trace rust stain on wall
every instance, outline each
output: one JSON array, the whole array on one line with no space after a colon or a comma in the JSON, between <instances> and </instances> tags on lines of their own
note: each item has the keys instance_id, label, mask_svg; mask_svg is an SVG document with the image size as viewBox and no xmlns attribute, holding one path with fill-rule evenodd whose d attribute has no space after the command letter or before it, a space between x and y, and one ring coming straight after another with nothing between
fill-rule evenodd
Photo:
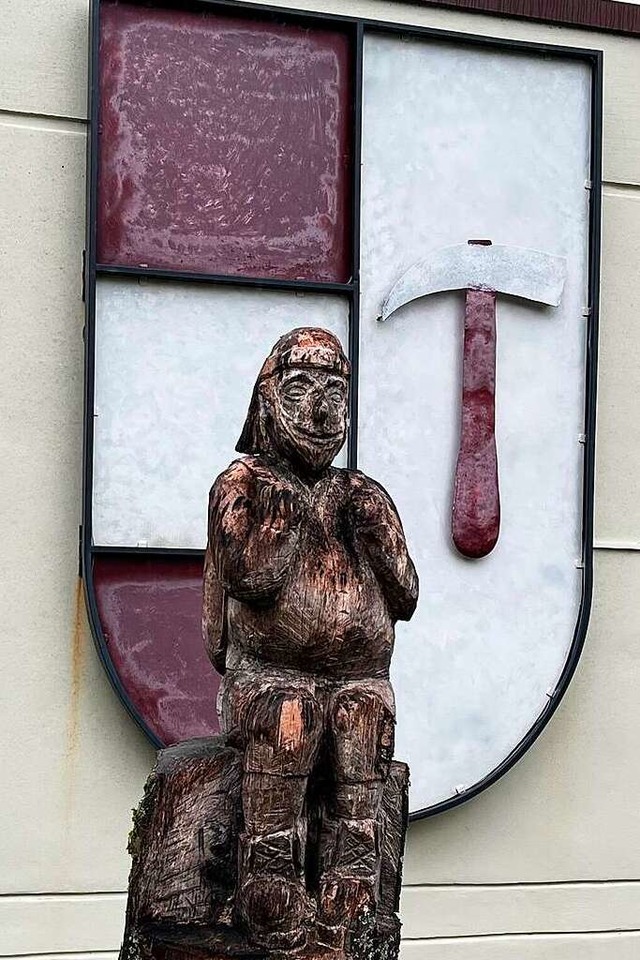
<instances>
[{"instance_id":1,"label":"rust stain on wall","mask_svg":"<svg viewBox=\"0 0 640 960\"><path fill-rule=\"evenodd\" d=\"M62 785L64 804L64 833L67 844L71 842L75 786L75 769L79 739L80 717L80 701L85 655L84 628L84 605L82 580L78 577L76 582L71 642L70 683L67 726L67 733Z\"/></svg>"},{"instance_id":2,"label":"rust stain on wall","mask_svg":"<svg viewBox=\"0 0 640 960\"><path fill-rule=\"evenodd\" d=\"M71 762L78 743L80 698L85 655L84 638L84 612L82 580L78 578L76 584L73 628L71 650L71 679L67 736L67 755Z\"/></svg>"}]
</instances>

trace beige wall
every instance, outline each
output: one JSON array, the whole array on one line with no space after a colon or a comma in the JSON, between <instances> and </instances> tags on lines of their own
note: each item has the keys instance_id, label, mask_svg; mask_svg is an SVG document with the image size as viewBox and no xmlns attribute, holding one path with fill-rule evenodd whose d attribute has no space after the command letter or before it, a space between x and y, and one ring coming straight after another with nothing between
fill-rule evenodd
<instances>
[{"instance_id":1,"label":"beige wall","mask_svg":"<svg viewBox=\"0 0 640 960\"><path fill-rule=\"evenodd\" d=\"M3 591L0 637L3 675L0 719L4 730L0 782L0 955L116 954L121 930L128 865L125 848L131 812L153 759L152 751L113 695L91 645L77 575L82 403L82 313L80 277L84 214L86 0L3 0L0 45L0 230L3 347L0 401L4 469L0 473ZM640 322L640 41L372 0L301 0L299 5L472 32L602 48L606 58L604 247L598 449L595 601L587 645L575 679L553 722L522 762L491 790L455 811L410 827L403 905L406 960L636 960L640 955L640 819L638 815L640 715L640 590L640 501L634 476L640 468Z\"/></svg>"}]
</instances>

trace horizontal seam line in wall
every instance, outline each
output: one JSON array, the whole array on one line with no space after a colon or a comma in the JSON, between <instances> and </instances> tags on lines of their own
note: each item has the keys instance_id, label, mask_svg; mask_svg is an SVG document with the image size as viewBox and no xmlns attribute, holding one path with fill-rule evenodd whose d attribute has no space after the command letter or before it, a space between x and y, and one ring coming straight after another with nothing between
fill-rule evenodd
<instances>
[{"instance_id":1,"label":"horizontal seam line in wall","mask_svg":"<svg viewBox=\"0 0 640 960\"><path fill-rule=\"evenodd\" d=\"M478 890L537 888L554 888L575 887L579 888L596 887L630 886L640 884L640 878L608 878L600 880L590 879L586 880L546 881L509 881L489 883L478 882L420 883L403 883L403 889ZM93 897L117 899L127 895L127 891L81 891L44 891L0 893L0 903L7 900L51 899L67 899Z\"/></svg>"},{"instance_id":2,"label":"horizontal seam line in wall","mask_svg":"<svg viewBox=\"0 0 640 960\"><path fill-rule=\"evenodd\" d=\"M414 938L402 937L403 943L415 943L419 942L430 943L451 943L461 941L477 941L515 939L522 940L539 937L558 939L581 936L600 939L615 934L640 934L640 929L634 928L615 928L611 929L592 931L588 930L570 931L535 931L512 933L465 934L453 936L418 937Z\"/></svg>"},{"instance_id":3,"label":"horizontal seam line in wall","mask_svg":"<svg viewBox=\"0 0 640 960\"><path fill-rule=\"evenodd\" d=\"M117 899L127 895L127 891L75 891L57 892L45 891L43 892L0 893L0 903L10 900L19 901L33 899L43 900L46 899L71 899L78 898L97 897L105 899Z\"/></svg>"},{"instance_id":4,"label":"horizontal seam line in wall","mask_svg":"<svg viewBox=\"0 0 640 960\"><path fill-rule=\"evenodd\" d=\"M111 955L120 953L117 947L103 950L90 950L60 951L32 953L18 954L0 954L3 960L9 960L9 958L17 960L26 960L31 957L44 959L48 957L70 956L75 957L87 957Z\"/></svg>"},{"instance_id":5,"label":"horizontal seam line in wall","mask_svg":"<svg viewBox=\"0 0 640 960\"><path fill-rule=\"evenodd\" d=\"M432 889L513 889L533 887L547 888L570 887L585 887L626 886L640 883L640 879L628 878L624 879L580 880L552 881L520 881L485 883L479 882L475 883L471 882L463 883L458 882L444 883L406 883L402 885L406 889L417 888Z\"/></svg>"},{"instance_id":6,"label":"horizontal seam line in wall","mask_svg":"<svg viewBox=\"0 0 640 960\"><path fill-rule=\"evenodd\" d=\"M623 195L629 192L634 194L640 192L640 183L630 182L604 180L602 183L603 188L605 192L609 191L609 195Z\"/></svg>"},{"instance_id":7,"label":"horizontal seam line in wall","mask_svg":"<svg viewBox=\"0 0 640 960\"><path fill-rule=\"evenodd\" d=\"M84 129L88 125L86 119L77 117L26 112L9 110L0 108L0 121L5 120L19 126L28 126L32 124L45 125L54 125L61 129L70 128L77 132Z\"/></svg>"},{"instance_id":8,"label":"horizontal seam line in wall","mask_svg":"<svg viewBox=\"0 0 640 960\"><path fill-rule=\"evenodd\" d=\"M635 552L640 551L640 542L626 542L622 541L618 542L614 541L596 541L593 546L594 550L618 551L625 552Z\"/></svg>"}]
</instances>

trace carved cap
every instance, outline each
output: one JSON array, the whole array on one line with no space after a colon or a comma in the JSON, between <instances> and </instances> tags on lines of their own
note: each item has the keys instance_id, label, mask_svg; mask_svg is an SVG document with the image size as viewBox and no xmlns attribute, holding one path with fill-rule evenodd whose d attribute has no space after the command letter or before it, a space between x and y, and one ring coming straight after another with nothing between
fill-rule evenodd
<instances>
[{"instance_id":1,"label":"carved cap","mask_svg":"<svg viewBox=\"0 0 640 960\"><path fill-rule=\"evenodd\" d=\"M279 339L263 364L255 384L246 420L235 450L240 453L253 454L261 452L262 447L260 426L259 387L262 382L278 373L291 368L322 369L334 372L348 379L352 369L338 338L327 329L310 327L300 327L294 329Z\"/></svg>"},{"instance_id":2,"label":"carved cap","mask_svg":"<svg viewBox=\"0 0 640 960\"><path fill-rule=\"evenodd\" d=\"M346 377L350 376L350 364L345 355L339 340L334 334L322 328L300 327L291 331L279 339L265 361L258 377L258 382L287 368L319 368L333 371Z\"/></svg>"}]
</instances>

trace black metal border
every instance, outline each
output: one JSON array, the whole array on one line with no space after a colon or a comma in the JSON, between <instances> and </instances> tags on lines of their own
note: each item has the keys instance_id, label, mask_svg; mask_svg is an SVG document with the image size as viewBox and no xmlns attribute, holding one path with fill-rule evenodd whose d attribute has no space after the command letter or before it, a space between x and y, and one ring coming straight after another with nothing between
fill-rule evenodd
<instances>
[{"instance_id":1,"label":"black metal border","mask_svg":"<svg viewBox=\"0 0 640 960\"><path fill-rule=\"evenodd\" d=\"M363 62L364 33L362 23L357 23L355 30L353 56L353 76L352 80L354 103L352 125L354 132L353 164L351 190L352 197L351 212L351 224L352 250L351 259L353 291L350 306L348 350L352 368L349 401L348 465L349 469L356 469L358 461L358 425L359 379L360 315L360 253L361 197L362 118Z\"/></svg>"},{"instance_id":2,"label":"black metal border","mask_svg":"<svg viewBox=\"0 0 640 960\"><path fill-rule=\"evenodd\" d=\"M98 73L99 61L99 0L91 0L89 15L88 109L89 129L87 144L86 188L87 192L87 215L83 281L83 295L85 302L85 324L83 332L85 342L83 456L83 520L80 532L80 570L83 581L88 617L98 655L113 687L129 714L156 747L163 746L133 706L110 658L98 611L93 576L92 531L93 447L94 436L95 332L96 271L95 267L97 220L98 115L99 99Z\"/></svg>"},{"instance_id":3,"label":"black metal border","mask_svg":"<svg viewBox=\"0 0 640 960\"><path fill-rule=\"evenodd\" d=\"M344 294L349 300L349 352L353 368L348 449L349 467L357 466L357 437L360 297L360 216L362 121L362 72L364 32L382 32L456 44L587 62L591 69L591 197L589 221L589 313L586 323L585 441L583 466L582 595L573 640L559 680L544 709L516 747L496 768L468 789L438 803L410 814L412 822L449 810L478 795L506 774L534 743L558 707L576 669L584 644L590 614L593 584L593 514L601 224L603 53L599 50L497 38L417 26L273 6L241 0L192 0L178 5L177 0L128 0L141 5L206 9L316 27L342 28L351 35L353 47L354 147L352 178L352 277L348 283L296 281L105 265L96 262L98 133L99 111L99 0L90 0L89 37L89 132L87 152L87 216L84 279L85 317L85 400L83 450L83 520L80 545L81 565L89 620L99 657L115 690L130 715L156 748L164 746L134 707L110 659L98 611L93 576L93 557L101 555L173 556L186 558L203 555L202 550L94 546L92 542L92 499L93 477L96 281L98 275L134 276L160 280L216 283L248 287Z\"/></svg>"},{"instance_id":4,"label":"black metal border","mask_svg":"<svg viewBox=\"0 0 640 960\"><path fill-rule=\"evenodd\" d=\"M354 289L354 282L345 282L294 280L266 277L256 277L228 274L210 274L154 268L105 264L97 263L95 269L98 276L105 275L194 283L201 283L242 287L304 292L333 293L351 294Z\"/></svg>"}]
</instances>

